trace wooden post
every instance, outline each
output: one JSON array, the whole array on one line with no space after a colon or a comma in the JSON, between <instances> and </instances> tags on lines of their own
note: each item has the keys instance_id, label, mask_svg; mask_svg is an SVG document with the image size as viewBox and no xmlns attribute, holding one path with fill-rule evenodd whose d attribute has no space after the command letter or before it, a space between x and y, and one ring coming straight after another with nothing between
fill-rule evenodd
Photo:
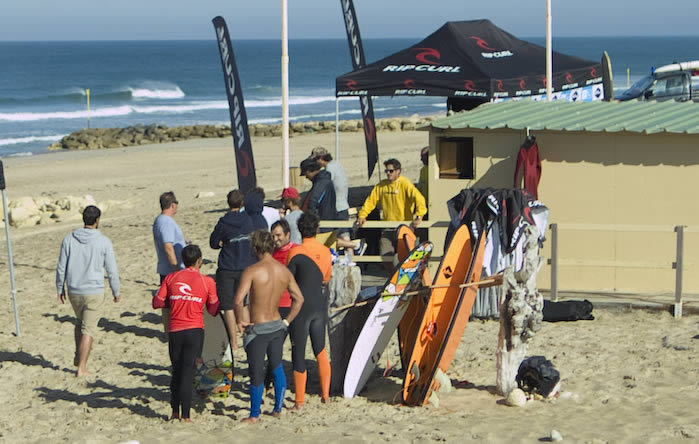
<instances>
[{"instance_id":1,"label":"wooden post","mask_svg":"<svg viewBox=\"0 0 699 444\"><path fill-rule=\"evenodd\" d=\"M87 115L87 127L89 130L90 126L90 89L86 89L86 95Z\"/></svg>"},{"instance_id":2,"label":"wooden post","mask_svg":"<svg viewBox=\"0 0 699 444\"><path fill-rule=\"evenodd\" d=\"M550 258L551 272L550 284L551 290L551 299L554 301L558 301L557 283L558 271L558 264L557 266L558 258L558 245L558 228L556 223L550 225L551 233L551 260Z\"/></svg>"},{"instance_id":3,"label":"wooden post","mask_svg":"<svg viewBox=\"0 0 699 444\"><path fill-rule=\"evenodd\" d=\"M675 299L674 310L674 318L682 318L682 284L683 262L683 239L684 227L680 225L675 227L674 231L677 233L676 240L676 260L673 265L676 271Z\"/></svg>"}]
</instances>

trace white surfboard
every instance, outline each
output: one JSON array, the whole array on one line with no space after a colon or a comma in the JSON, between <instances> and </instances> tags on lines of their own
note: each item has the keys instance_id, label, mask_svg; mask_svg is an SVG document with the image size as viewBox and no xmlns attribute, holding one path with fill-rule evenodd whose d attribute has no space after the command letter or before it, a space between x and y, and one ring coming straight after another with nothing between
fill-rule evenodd
<instances>
[{"instance_id":1,"label":"white surfboard","mask_svg":"<svg viewBox=\"0 0 699 444\"><path fill-rule=\"evenodd\" d=\"M204 342L201 355L202 360L207 367L211 368L222 363L222 358L228 347L232 357L232 351L230 349L229 339L221 314L214 317L209 314L207 310L204 310L204 327L205 333Z\"/></svg>"},{"instance_id":2,"label":"white surfboard","mask_svg":"<svg viewBox=\"0 0 699 444\"><path fill-rule=\"evenodd\" d=\"M357 339L350 358L344 382L344 398L351 398L357 395L366 383L383 353L407 308L410 297L403 294L410 289L419 281L434 246L429 242L424 242L410 252L406 258L396 269L384 288L382 294L402 293L402 296L379 296Z\"/></svg>"},{"instance_id":3,"label":"white surfboard","mask_svg":"<svg viewBox=\"0 0 699 444\"><path fill-rule=\"evenodd\" d=\"M672 72L670 71L690 70L699 69L699 60L695 60L693 61L689 61L671 64L662 66L655 69L655 73Z\"/></svg>"}]
</instances>

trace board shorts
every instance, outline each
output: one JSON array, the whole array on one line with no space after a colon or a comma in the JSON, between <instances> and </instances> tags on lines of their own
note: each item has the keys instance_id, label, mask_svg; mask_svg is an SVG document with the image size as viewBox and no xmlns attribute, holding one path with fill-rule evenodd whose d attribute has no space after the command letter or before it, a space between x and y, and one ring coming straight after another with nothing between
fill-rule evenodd
<instances>
[{"instance_id":1,"label":"board shorts","mask_svg":"<svg viewBox=\"0 0 699 444\"><path fill-rule=\"evenodd\" d=\"M240 284L241 278L243 271L236 271L217 269L216 274L216 289L220 304L219 306L221 310L232 310L234 305L234 297Z\"/></svg>"},{"instance_id":2,"label":"board shorts","mask_svg":"<svg viewBox=\"0 0 699 444\"><path fill-rule=\"evenodd\" d=\"M99 293L101 294L81 295L68 294L68 298L75 313L80 322L80 328L81 334L87 335L94 338L96 336L98 323L100 319L105 300L105 293Z\"/></svg>"}]
</instances>

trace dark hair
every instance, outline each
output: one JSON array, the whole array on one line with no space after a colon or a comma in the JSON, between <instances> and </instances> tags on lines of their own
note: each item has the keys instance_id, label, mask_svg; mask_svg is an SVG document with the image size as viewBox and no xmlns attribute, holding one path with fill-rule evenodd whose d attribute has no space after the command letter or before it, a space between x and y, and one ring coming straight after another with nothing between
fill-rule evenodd
<instances>
[{"instance_id":1,"label":"dark hair","mask_svg":"<svg viewBox=\"0 0 699 444\"><path fill-rule=\"evenodd\" d=\"M174 203L178 203L178 202L173 191L169 191L161 194L159 200L160 200L160 204L161 210L165 210L169 208Z\"/></svg>"},{"instance_id":2,"label":"dark hair","mask_svg":"<svg viewBox=\"0 0 699 444\"><path fill-rule=\"evenodd\" d=\"M272 231L277 227L281 227L281 228L285 234L291 233L290 232L290 226L288 222L284 219L281 219L275 222L274 222L270 228L270 231Z\"/></svg>"},{"instance_id":3,"label":"dark hair","mask_svg":"<svg viewBox=\"0 0 699 444\"><path fill-rule=\"evenodd\" d=\"M318 233L319 221L319 216L312 212L304 212L297 221L297 226L302 238L307 238L314 237Z\"/></svg>"},{"instance_id":4,"label":"dark hair","mask_svg":"<svg viewBox=\"0 0 699 444\"><path fill-rule=\"evenodd\" d=\"M256 187L249 191L249 193L255 193L259 194L262 200L264 201L265 197L265 193L263 188L261 187Z\"/></svg>"},{"instance_id":5,"label":"dark hair","mask_svg":"<svg viewBox=\"0 0 699 444\"><path fill-rule=\"evenodd\" d=\"M326 153L326 154L318 156L315 157L316 161L317 159L321 159L326 162L331 162L333 159L331 154L330 153Z\"/></svg>"},{"instance_id":6,"label":"dark hair","mask_svg":"<svg viewBox=\"0 0 699 444\"><path fill-rule=\"evenodd\" d=\"M321 169L321 165L314 159L316 158L308 158L306 159L305 159L301 162L300 167L301 174L303 174L308 171L312 172L317 171Z\"/></svg>"},{"instance_id":7,"label":"dark hair","mask_svg":"<svg viewBox=\"0 0 699 444\"><path fill-rule=\"evenodd\" d=\"M233 209L234 208L242 208L244 199L244 194L240 190L234 189L227 194L227 201L229 208Z\"/></svg>"},{"instance_id":8,"label":"dark hair","mask_svg":"<svg viewBox=\"0 0 699 444\"><path fill-rule=\"evenodd\" d=\"M201 250L196 244L191 244L184 247L181 253L183 263L185 267L189 267L194 265L202 256Z\"/></svg>"},{"instance_id":9,"label":"dark hair","mask_svg":"<svg viewBox=\"0 0 699 444\"><path fill-rule=\"evenodd\" d=\"M83 221L85 225L94 225L101 215L101 212L99 208L93 205L89 205L83 210L82 217Z\"/></svg>"},{"instance_id":10,"label":"dark hair","mask_svg":"<svg viewBox=\"0 0 699 444\"><path fill-rule=\"evenodd\" d=\"M392 165L394 169L401 169L401 164L398 160L394 158L390 158L384 162L383 163L386 168L388 165Z\"/></svg>"},{"instance_id":11,"label":"dark hair","mask_svg":"<svg viewBox=\"0 0 699 444\"><path fill-rule=\"evenodd\" d=\"M261 254L268 253L273 253L275 248L274 244L274 240L272 235L269 231L260 229L254 231L250 234L250 238L253 252L256 256Z\"/></svg>"}]
</instances>

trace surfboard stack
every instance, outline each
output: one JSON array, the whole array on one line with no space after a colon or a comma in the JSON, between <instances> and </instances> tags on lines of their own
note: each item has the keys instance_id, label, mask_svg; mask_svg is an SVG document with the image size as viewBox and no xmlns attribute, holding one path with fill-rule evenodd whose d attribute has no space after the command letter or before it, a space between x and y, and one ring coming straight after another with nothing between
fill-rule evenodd
<instances>
[{"instance_id":1,"label":"surfboard stack","mask_svg":"<svg viewBox=\"0 0 699 444\"><path fill-rule=\"evenodd\" d=\"M438 373L446 374L465 330L474 303L478 288L477 284L464 288L464 284L474 283L480 280L482 268L485 238L483 234L480 240L474 241L467 226L461 226L455 233L443 257L429 292L413 297L400 324L398 333L403 367L406 371L402 391L404 403L408 405L423 405L428 402L431 393L440 387ZM397 250L400 258L401 253L414 239L410 232L402 231L400 227L398 233L398 241Z\"/></svg>"}]
</instances>

